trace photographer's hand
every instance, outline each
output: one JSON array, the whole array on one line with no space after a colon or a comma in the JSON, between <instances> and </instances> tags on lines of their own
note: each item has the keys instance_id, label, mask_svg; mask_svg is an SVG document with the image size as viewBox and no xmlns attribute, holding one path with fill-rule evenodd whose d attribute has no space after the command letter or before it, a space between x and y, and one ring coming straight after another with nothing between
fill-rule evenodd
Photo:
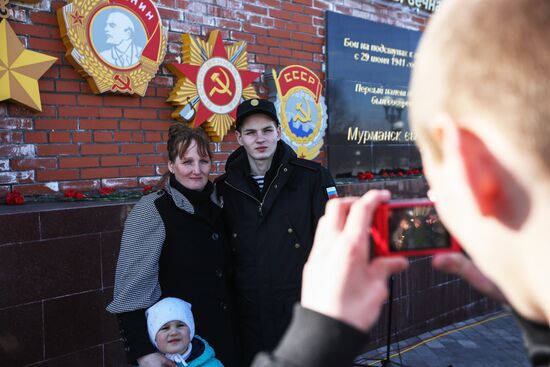
<instances>
[{"instance_id":1,"label":"photographer's hand","mask_svg":"<svg viewBox=\"0 0 550 367\"><path fill-rule=\"evenodd\" d=\"M328 202L324 216L320 219L317 229L313 248L304 269L301 306L347 323L361 330L367 331L377 320L382 306L388 296L388 276L407 269L408 261L403 257L385 258L376 258L369 262L369 232L374 211L381 202L389 200L391 194L387 191L371 190L360 198L349 198L333 199Z\"/></svg>"},{"instance_id":2,"label":"photographer's hand","mask_svg":"<svg viewBox=\"0 0 550 367\"><path fill-rule=\"evenodd\" d=\"M435 269L459 276L471 284L475 288L482 293L497 301L503 302L507 302L505 297L495 283L494 283L482 273L472 261L462 253L446 253L435 255L432 261L432 265Z\"/></svg>"}]
</instances>

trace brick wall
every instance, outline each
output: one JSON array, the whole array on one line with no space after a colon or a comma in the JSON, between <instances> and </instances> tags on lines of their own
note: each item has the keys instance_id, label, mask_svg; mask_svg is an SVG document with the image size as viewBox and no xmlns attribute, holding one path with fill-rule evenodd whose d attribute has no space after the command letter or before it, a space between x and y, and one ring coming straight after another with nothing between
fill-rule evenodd
<instances>
[{"instance_id":1,"label":"brick wall","mask_svg":"<svg viewBox=\"0 0 550 367\"><path fill-rule=\"evenodd\" d=\"M430 14L387 0L339 0L335 1L315 0L206 0L202 1L160 0L156 3L165 27L169 29L168 50L166 58L157 75L150 83L145 97L118 96L110 94L94 95L86 82L64 58L65 48L60 38L55 11L67 3L58 1L43 0L37 5L23 5L13 2L8 5L14 12L10 23L28 49L45 53L60 58L39 81L43 111L37 114L11 102L0 102L0 198L15 188L25 195L53 194L68 189L92 191L101 187L134 188L155 182L165 169L164 153L168 127L173 121L170 116L173 108L165 101L175 81L164 65L173 62L181 52L181 33L189 33L206 37L211 30L220 29L226 44L242 40L248 41L249 66L251 70L262 72L292 64L299 64L309 67L324 80L324 11L329 10L411 29L422 29ZM226 157L237 146L232 131L221 144L213 144L214 154L213 174L223 173ZM261 81L254 85L261 96L268 96L267 86ZM322 153L320 160L326 159Z\"/></svg>"}]
</instances>

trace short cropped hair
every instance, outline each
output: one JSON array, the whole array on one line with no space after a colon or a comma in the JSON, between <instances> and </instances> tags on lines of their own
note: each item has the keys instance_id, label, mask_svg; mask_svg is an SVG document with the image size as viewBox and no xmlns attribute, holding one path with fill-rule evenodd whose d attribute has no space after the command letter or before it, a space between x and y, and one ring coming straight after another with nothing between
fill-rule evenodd
<instances>
[{"instance_id":1,"label":"short cropped hair","mask_svg":"<svg viewBox=\"0 0 550 367\"><path fill-rule=\"evenodd\" d=\"M437 158L440 153L433 140L427 133L425 123L437 113L444 112L457 119L467 116L483 116L494 125L486 127L502 133L513 143L519 144L536 157L546 170L550 171L550 0L446 0L441 7L438 14L429 25L421 40L411 83L411 121L421 138L425 139Z\"/></svg>"}]
</instances>

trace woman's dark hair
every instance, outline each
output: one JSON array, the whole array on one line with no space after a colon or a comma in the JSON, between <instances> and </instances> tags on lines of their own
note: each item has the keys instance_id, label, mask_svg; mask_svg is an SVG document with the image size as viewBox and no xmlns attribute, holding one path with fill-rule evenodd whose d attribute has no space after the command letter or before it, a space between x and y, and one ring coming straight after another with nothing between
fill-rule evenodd
<instances>
[{"instance_id":1,"label":"woman's dark hair","mask_svg":"<svg viewBox=\"0 0 550 367\"><path fill-rule=\"evenodd\" d=\"M202 128L191 128L181 123L173 123L169 129L169 135L167 145L168 158L170 162L175 162L178 157L182 158L193 141L197 144L198 153L202 156L208 156L211 160L212 156L210 146L210 142L208 137ZM166 172L158 183L159 188L163 187L171 172Z\"/></svg>"}]
</instances>

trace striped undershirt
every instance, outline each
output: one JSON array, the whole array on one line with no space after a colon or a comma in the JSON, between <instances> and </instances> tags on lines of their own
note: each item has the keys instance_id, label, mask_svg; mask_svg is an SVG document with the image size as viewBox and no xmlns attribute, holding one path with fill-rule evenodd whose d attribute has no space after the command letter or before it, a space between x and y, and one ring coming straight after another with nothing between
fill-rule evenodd
<instances>
[{"instance_id":1,"label":"striped undershirt","mask_svg":"<svg viewBox=\"0 0 550 367\"><path fill-rule=\"evenodd\" d=\"M259 187L260 191L263 191L264 183L264 177L266 176L256 176L252 175L251 177L256 181Z\"/></svg>"}]
</instances>

